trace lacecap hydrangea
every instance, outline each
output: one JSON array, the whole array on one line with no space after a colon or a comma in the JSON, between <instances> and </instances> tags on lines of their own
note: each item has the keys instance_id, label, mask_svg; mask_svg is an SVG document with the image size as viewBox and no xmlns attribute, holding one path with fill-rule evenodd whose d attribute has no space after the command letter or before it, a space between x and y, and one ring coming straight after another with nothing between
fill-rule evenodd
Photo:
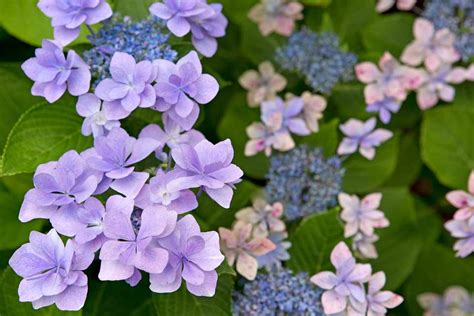
<instances>
[{"instance_id":1,"label":"lacecap hydrangea","mask_svg":"<svg viewBox=\"0 0 474 316\"><path fill-rule=\"evenodd\" d=\"M312 148L302 145L286 153L282 153L272 156L270 162L270 168L267 175L268 183L265 190L270 203L277 202L283 203L285 210L285 217L291 220L307 216L316 213L325 211L337 204L337 195L340 193L344 171L340 157L334 156L326 159L323 154L321 148Z\"/></svg>"}]
</instances>

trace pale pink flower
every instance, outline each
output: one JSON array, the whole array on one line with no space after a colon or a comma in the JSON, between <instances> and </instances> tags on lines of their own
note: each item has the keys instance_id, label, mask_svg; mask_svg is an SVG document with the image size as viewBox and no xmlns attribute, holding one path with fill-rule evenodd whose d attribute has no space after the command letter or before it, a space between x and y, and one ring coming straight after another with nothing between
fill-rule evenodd
<instances>
[{"instance_id":1,"label":"pale pink flower","mask_svg":"<svg viewBox=\"0 0 474 316\"><path fill-rule=\"evenodd\" d=\"M355 259L347 246L344 242L340 242L332 251L330 257L331 262L336 269L335 273L327 271L321 272L311 277L311 281L324 290L322 297L322 305L326 314L333 314L340 313L348 309L352 309L358 311L362 311L366 310L367 303L365 289L363 284L369 280L372 270L370 264L357 264Z\"/></svg>"},{"instance_id":2,"label":"pale pink flower","mask_svg":"<svg viewBox=\"0 0 474 316\"><path fill-rule=\"evenodd\" d=\"M271 205L261 198L256 198L253 203L253 206L245 208L237 212L235 216L237 219L243 222L252 224L253 228L253 236L259 238L264 237L268 237L269 234L275 232L284 232L286 229L285 223L281 219L283 212L283 205L278 202Z\"/></svg>"},{"instance_id":3,"label":"pale pink flower","mask_svg":"<svg viewBox=\"0 0 474 316\"><path fill-rule=\"evenodd\" d=\"M287 81L281 74L276 73L273 66L270 62L266 61L259 65L259 71L251 70L246 71L239 79L240 85L248 91L247 97L247 101L250 107L258 107L264 101L273 99L277 93L281 91L286 87Z\"/></svg>"},{"instance_id":4,"label":"pale pink flower","mask_svg":"<svg viewBox=\"0 0 474 316\"><path fill-rule=\"evenodd\" d=\"M371 236L367 236L361 233L357 233L353 238L352 244L352 248L358 255L360 257L364 259L374 259L378 258L378 253L375 244L380 238L375 234Z\"/></svg>"},{"instance_id":5,"label":"pale pink flower","mask_svg":"<svg viewBox=\"0 0 474 316\"><path fill-rule=\"evenodd\" d=\"M419 66L423 61L427 69L433 71L440 67L443 64L452 64L460 59L461 56L454 46L456 38L454 34L446 28L435 31L434 25L428 20L421 18L417 18L414 24L413 31L415 39L412 43L407 46L402 54L401 59L404 63L413 66Z\"/></svg>"},{"instance_id":6,"label":"pale pink flower","mask_svg":"<svg viewBox=\"0 0 474 316\"><path fill-rule=\"evenodd\" d=\"M323 117L323 113L327 106L327 102L325 98L319 95L306 91L302 94L300 98L302 99L304 104L303 111L302 115L307 127L310 131L315 133L319 131L319 122ZM286 97L288 99L295 97L291 94L287 94Z\"/></svg>"},{"instance_id":7,"label":"pale pink flower","mask_svg":"<svg viewBox=\"0 0 474 316\"><path fill-rule=\"evenodd\" d=\"M386 97L394 98L398 101L402 101L406 99L409 90L416 89L422 82L423 77L421 72L415 69L402 65L389 53L386 51L379 61L379 70L375 64L370 62L364 62L356 65L355 72L358 80L368 85L364 89L365 100L368 105L378 101L382 101Z\"/></svg>"},{"instance_id":8,"label":"pale pink flower","mask_svg":"<svg viewBox=\"0 0 474 316\"><path fill-rule=\"evenodd\" d=\"M345 193L340 193L338 196L339 203L343 209L341 213L341 218L345 223L345 230L344 235L346 238L354 236L360 232L367 236L373 236L375 228L384 228L389 226L389 222L382 211L378 210L382 197L382 193L373 193L368 195L361 200L355 195L349 195Z\"/></svg>"},{"instance_id":9,"label":"pale pink flower","mask_svg":"<svg viewBox=\"0 0 474 316\"><path fill-rule=\"evenodd\" d=\"M417 300L419 304L424 310L423 316L433 316L448 315L456 316L469 315L467 310L471 310L474 303L474 295L470 294L466 289L460 286L452 286L447 288L442 295L431 293L423 293L418 296Z\"/></svg>"},{"instance_id":10,"label":"pale pink flower","mask_svg":"<svg viewBox=\"0 0 474 316\"><path fill-rule=\"evenodd\" d=\"M354 153L359 149L360 154L370 160L374 158L376 153L374 148L379 146L384 142L391 138L393 134L391 131L383 129L378 129L374 130L376 125L376 118L371 118L365 122L355 119L349 119L345 124L341 124L339 128L346 136L339 145L337 152L340 155L345 155Z\"/></svg>"},{"instance_id":11,"label":"pale pink flower","mask_svg":"<svg viewBox=\"0 0 474 316\"><path fill-rule=\"evenodd\" d=\"M249 14L249 18L254 22L258 24L261 34L267 36L274 32L284 36L290 36L295 27L295 21L303 18L302 12L303 8L303 5L295 1L289 0L261 0L261 2L252 8Z\"/></svg>"},{"instance_id":12,"label":"pale pink flower","mask_svg":"<svg viewBox=\"0 0 474 316\"><path fill-rule=\"evenodd\" d=\"M366 316L379 316L387 314L387 309L392 309L400 305L403 301L402 297L390 291L382 291L382 289L385 285L386 281L386 277L384 272L378 272L370 277L368 286L367 303L368 303Z\"/></svg>"},{"instance_id":13,"label":"pale pink flower","mask_svg":"<svg viewBox=\"0 0 474 316\"><path fill-rule=\"evenodd\" d=\"M295 147L295 143L288 130L280 128L282 126L275 128L271 127L259 122L256 122L247 127L246 132L250 139L245 146L245 156L253 156L260 152L264 151L266 156L270 156L272 152L272 148L283 152L288 151Z\"/></svg>"},{"instance_id":14,"label":"pale pink flower","mask_svg":"<svg viewBox=\"0 0 474 316\"><path fill-rule=\"evenodd\" d=\"M466 80L474 80L474 78L471 79L470 74L470 68L466 69L461 67L457 67L451 68L451 65L443 64L437 69L433 71L428 70L428 71L424 73L424 78L423 83L417 90L417 102L420 109L424 110L434 107L439 101L439 99L446 102L453 102L455 95L455 89L449 84L458 84L463 82Z\"/></svg>"},{"instance_id":15,"label":"pale pink flower","mask_svg":"<svg viewBox=\"0 0 474 316\"><path fill-rule=\"evenodd\" d=\"M470 174L468 182L468 192L463 191L461 190L457 190L449 192L446 196L447 200L454 206L458 208L458 211L455 213L454 218L456 220L465 220L470 218L474 216L474 169Z\"/></svg>"},{"instance_id":16,"label":"pale pink flower","mask_svg":"<svg viewBox=\"0 0 474 316\"><path fill-rule=\"evenodd\" d=\"M408 11L412 9L415 5L416 4L416 0L378 0L376 7L376 11L380 13L383 12L387 11L393 7L395 3L398 10L404 11Z\"/></svg>"},{"instance_id":17,"label":"pale pink flower","mask_svg":"<svg viewBox=\"0 0 474 316\"><path fill-rule=\"evenodd\" d=\"M454 248L457 252L457 257L465 258L474 252L474 217L470 217L469 219L463 220L451 220L446 222L445 227L451 234L454 237L460 239L455 243Z\"/></svg>"},{"instance_id":18,"label":"pale pink flower","mask_svg":"<svg viewBox=\"0 0 474 316\"><path fill-rule=\"evenodd\" d=\"M256 257L266 254L276 248L275 244L267 238L252 238L252 224L237 221L234 225L232 230L224 228L219 228L219 233L221 240L221 249L230 265L233 266L235 263L237 272L247 279L250 280L254 280L257 274L258 264Z\"/></svg>"}]
</instances>

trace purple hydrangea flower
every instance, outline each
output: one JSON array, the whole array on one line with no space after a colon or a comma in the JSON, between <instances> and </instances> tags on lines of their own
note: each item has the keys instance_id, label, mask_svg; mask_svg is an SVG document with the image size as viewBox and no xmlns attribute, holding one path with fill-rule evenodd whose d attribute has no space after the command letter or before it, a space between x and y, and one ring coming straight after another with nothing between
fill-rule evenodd
<instances>
[{"instance_id":1,"label":"purple hydrangea flower","mask_svg":"<svg viewBox=\"0 0 474 316\"><path fill-rule=\"evenodd\" d=\"M146 108L154 105L156 101L156 94L151 84L156 79L156 69L151 62L146 60L136 63L134 57L126 53L116 52L111 59L110 68L110 72L113 78L108 78L100 82L95 90L95 94L100 98L106 102L104 103L105 113L112 119L122 119L128 116L134 110L138 107Z\"/></svg>"},{"instance_id":2,"label":"purple hydrangea flower","mask_svg":"<svg viewBox=\"0 0 474 316\"><path fill-rule=\"evenodd\" d=\"M197 296L206 296L210 297L214 296L216 288L218 276L215 270L224 260L224 256L221 254L219 244L219 235L215 232L201 232L198 224L192 215L188 215L179 220L173 233L167 237L158 240L159 245L169 251L169 262L163 272L150 275L150 289L155 292L160 293L166 293L173 292L179 289L183 278L186 282L187 289L193 294Z\"/></svg>"},{"instance_id":3,"label":"purple hydrangea flower","mask_svg":"<svg viewBox=\"0 0 474 316\"><path fill-rule=\"evenodd\" d=\"M132 198L136 196L142 188L149 176L147 172L136 172L133 165L143 160L151 154L160 144L154 139L145 137L136 139L128 135L126 131L121 128L115 128L106 136L99 137L94 140L94 146L88 155L87 162L93 169L104 172L106 177L111 181L110 187L116 191Z\"/></svg>"},{"instance_id":4,"label":"purple hydrangea flower","mask_svg":"<svg viewBox=\"0 0 474 316\"><path fill-rule=\"evenodd\" d=\"M173 34L179 37L183 37L191 31L192 35L192 41L195 48L202 54L207 57L213 56L217 50L217 42L216 38L223 37L227 27L228 21L222 13L222 4L209 4L204 0L188 0L184 1L176 0L164 0L164 3L155 3L150 8L150 12L154 15L164 20L167 20L167 27Z\"/></svg>"},{"instance_id":5,"label":"purple hydrangea flower","mask_svg":"<svg viewBox=\"0 0 474 316\"><path fill-rule=\"evenodd\" d=\"M194 146L201 141L205 139L204 135L200 132L193 129L185 132L178 124L169 117L165 115L163 118L164 130L158 124L151 124L145 127L140 133L139 137L149 137L158 141L160 145L156 151L156 157L164 162L168 159L168 155L163 151L166 144L171 149L179 146L183 144Z\"/></svg>"},{"instance_id":6,"label":"purple hydrangea flower","mask_svg":"<svg viewBox=\"0 0 474 316\"><path fill-rule=\"evenodd\" d=\"M126 280L130 285L135 286L141 279L140 270L150 273L162 273L168 263L168 251L158 246L155 241L171 234L176 227L177 214L162 207L156 207L143 209L136 209L133 200L119 196L112 196L107 201L104 222L104 234L109 240L105 242L100 252L101 267L99 274L99 280L108 281Z\"/></svg>"},{"instance_id":7,"label":"purple hydrangea flower","mask_svg":"<svg viewBox=\"0 0 474 316\"><path fill-rule=\"evenodd\" d=\"M401 107L401 102L397 101L394 97L387 97L385 96L382 100L373 102L366 107L366 112L378 112L380 120L387 125L391 119L392 113L398 113Z\"/></svg>"},{"instance_id":8,"label":"purple hydrangea flower","mask_svg":"<svg viewBox=\"0 0 474 316\"><path fill-rule=\"evenodd\" d=\"M87 200L84 203L77 211L77 216L81 225L76 232L74 240L76 249L80 250L82 252L88 252L93 253L100 249L107 239L103 233L103 221L105 214L105 209L102 203L97 199L92 197Z\"/></svg>"},{"instance_id":9,"label":"purple hydrangea flower","mask_svg":"<svg viewBox=\"0 0 474 316\"><path fill-rule=\"evenodd\" d=\"M309 135L311 132L307 126L302 114L304 109L304 102L302 98L296 97L292 97L286 103L280 98L278 97L270 101L262 102L261 109L262 114L261 117L263 122L268 126L274 127L280 126L284 129L288 129L292 133L303 136Z\"/></svg>"},{"instance_id":10,"label":"purple hydrangea flower","mask_svg":"<svg viewBox=\"0 0 474 316\"><path fill-rule=\"evenodd\" d=\"M38 6L43 13L52 19L52 25L54 28L54 33L55 39L65 45L69 44L79 36L80 32L80 26L84 23L88 25L92 25L107 19L112 16L112 10L109 4L104 0L40 0Z\"/></svg>"},{"instance_id":11,"label":"purple hydrangea flower","mask_svg":"<svg viewBox=\"0 0 474 316\"><path fill-rule=\"evenodd\" d=\"M67 57L65 57L61 46L50 40L43 40L41 48L36 49L35 53L35 57L29 59L22 64L22 68L26 75L35 82L31 91L33 95L45 97L48 102L52 103L58 100L64 94L67 89L71 95L78 96L87 93L90 86L91 76L88 65L83 61L79 55L72 50L68 51Z\"/></svg>"},{"instance_id":12,"label":"purple hydrangea flower","mask_svg":"<svg viewBox=\"0 0 474 316\"><path fill-rule=\"evenodd\" d=\"M208 74L202 74L202 66L200 61L196 52L192 51L181 59L175 64L165 59L155 61L155 65L159 69L155 87L157 98L155 109L161 112L165 112L173 120L185 130L189 130L195 123L199 115L199 107L197 103L202 104L208 104L217 94L219 89L219 85L216 79Z\"/></svg>"},{"instance_id":13,"label":"purple hydrangea flower","mask_svg":"<svg viewBox=\"0 0 474 316\"><path fill-rule=\"evenodd\" d=\"M84 305L88 290L87 285L88 281L86 275L83 271L90 265L94 257L90 254L80 254L75 252L72 241L68 241L65 247L56 231L53 229L47 234L36 232L30 233L30 242L20 247L13 255L9 261L9 264L16 273L23 278L19 286L18 292L20 297L20 302L32 302L34 310L42 307L54 304L61 310L68 311L76 311L81 309Z\"/></svg>"},{"instance_id":14,"label":"purple hydrangea flower","mask_svg":"<svg viewBox=\"0 0 474 316\"><path fill-rule=\"evenodd\" d=\"M191 188L201 188L215 201L224 208L229 208L233 195L233 185L240 182L244 172L237 166L231 163L234 155L233 147L230 140L223 141L215 145L206 140L203 140L195 146L183 145L172 150L172 156L178 167L186 172L186 176L177 179L172 182L172 186L175 190L179 190Z\"/></svg>"},{"instance_id":15,"label":"purple hydrangea flower","mask_svg":"<svg viewBox=\"0 0 474 316\"><path fill-rule=\"evenodd\" d=\"M393 134L391 131L383 129L378 129L374 130L376 125L376 118L371 118L365 122L355 119L350 119L344 124L340 125L340 129L346 136L340 144L338 148L338 154L341 155L351 154L356 152L358 148L361 155L370 160L374 159L375 155L375 147L379 146L384 142L391 138Z\"/></svg>"},{"instance_id":16,"label":"purple hydrangea flower","mask_svg":"<svg viewBox=\"0 0 474 316\"><path fill-rule=\"evenodd\" d=\"M322 294L322 303L326 314L336 314L344 311L349 305L356 310L361 311L365 310L367 305L365 290L363 284L369 280L372 270L370 264L357 264L348 247L344 242L340 242L333 250L330 257L331 262L336 269L336 273L324 271L312 276L311 281L326 291Z\"/></svg>"},{"instance_id":17,"label":"purple hydrangea flower","mask_svg":"<svg viewBox=\"0 0 474 316\"><path fill-rule=\"evenodd\" d=\"M451 234L454 237L459 239L455 244L453 249L457 251L456 255L459 257L464 258L468 256L474 252L474 217L463 220L456 220L456 219L446 222L445 227Z\"/></svg>"},{"instance_id":18,"label":"purple hydrangea flower","mask_svg":"<svg viewBox=\"0 0 474 316\"><path fill-rule=\"evenodd\" d=\"M110 119L107 114L104 110L102 105L102 101L97 97L93 94L89 93L80 96L76 105L76 109L79 115L85 118L82 127L82 134L86 136L92 135L95 137L103 136L109 131L116 127L120 127L120 122L117 120Z\"/></svg>"},{"instance_id":19,"label":"purple hydrangea flower","mask_svg":"<svg viewBox=\"0 0 474 316\"><path fill-rule=\"evenodd\" d=\"M138 207L145 208L160 205L166 207L167 210L173 211L179 214L185 213L193 210L198 207L198 202L194 193L190 190L178 190L174 188L172 184L174 180L187 175L185 171L179 170L173 170L165 173L164 171L160 169L155 177L151 178L149 184L145 185L135 200Z\"/></svg>"},{"instance_id":20,"label":"purple hydrangea flower","mask_svg":"<svg viewBox=\"0 0 474 316\"><path fill-rule=\"evenodd\" d=\"M368 282L367 305L367 315L385 315L388 311L388 309L392 309L400 305L404 300L401 296L390 291L382 291L382 289L385 285L386 281L386 277L384 272L378 272L371 276Z\"/></svg>"},{"instance_id":21,"label":"purple hydrangea flower","mask_svg":"<svg viewBox=\"0 0 474 316\"><path fill-rule=\"evenodd\" d=\"M99 183L102 179L102 174L89 168L85 160L75 151L68 151L57 161L39 165L33 179L35 188L28 191L25 196L25 199L20 210L19 218L23 223L38 218L50 219L53 226L59 233L69 236L73 236L77 231L78 227L80 227L77 212L78 205L85 201L96 192Z\"/></svg>"}]
</instances>

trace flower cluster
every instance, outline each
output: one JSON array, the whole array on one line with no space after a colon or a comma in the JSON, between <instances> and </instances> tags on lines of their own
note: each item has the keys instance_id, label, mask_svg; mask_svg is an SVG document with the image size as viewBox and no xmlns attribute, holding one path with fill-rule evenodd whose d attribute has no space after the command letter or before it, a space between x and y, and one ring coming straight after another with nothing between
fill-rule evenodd
<instances>
[{"instance_id":1,"label":"flower cluster","mask_svg":"<svg viewBox=\"0 0 474 316\"><path fill-rule=\"evenodd\" d=\"M424 310L424 316L431 316L442 315L453 316L457 315L462 316L466 316L474 314L474 295L469 293L465 288L458 286L451 286L444 291L443 295L439 295L434 293L424 293L419 295L417 299L419 304Z\"/></svg>"},{"instance_id":2,"label":"flower cluster","mask_svg":"<svg viewBox=\"0 0 474 316\"><path fill-rule=\"evenodd\" d=\"M354 54L343 52L339 47L340 43L338 38L335 34L329 33L317 33L313 32L308 29L303 29L292 34L289 39L287 45L279 48L276 53L276 59L282 68L289 71L295 72L305 78L307 84L312 87L314 91L324 93L329 93L337 82L352 80L353 76L353 68L358 59Z\"/></svg>"},{"instance_id":3,"label":"flower cluster","mask_svg":"<svg viewBox=\"0 0 474 316\"><path fill-rule=\"evenodd\" d=\"M374 245L378 238L374 231L375 228L383 228L388 227L390 223L382 211L378 210L382 197L382 193L377 193L369 194L361 200L356 195L349 195L345 193L340 193L338 197L339 203L342 208L341 217L345 224L344 233L345 238L353 237L353 242L352 247L362 258L373 259L378 257L377 251Z\"/></svg>"},{"instance_id":4,"label":"flower cluster","mask_svg":"<svg viewBox=\"0 0 474 316\"><path fill-rule=\"evenodd\" d=\"M303 273L293 274L289 269L278 269L265 274L259 274L255 280L251 282L246 282L241 292L234 291L233 296L233 316L255 316L260 315L264 316L277 315L303 315L320 316L324 315L320 302L321 296L321 290L312 284L309 280L307 274Z\"/></svg>"},{"instance_id":5,"label":"flower cluster","mask_svg":"<svg viewBox=\"0 0 474 316\"><path fill-rule=\"evenodd\" d=\"M457 190L449 192L446 197L449 202L459 210L454 214L454 218L445 224L445 228L450 232L452 236L459 239L453 248L457 251L457 256L463 258L468 256L474 252L474 171L472 171L468 181L468 192Z\"/></svg>"},{"instance_id":6,"label":"flower cluster","mask_svg":"<svg viewBox=\"0 0 474 316\"><path fill-rule=\"evenodd\" d=\"M114 14L113 18L104 21L103 26L100 30L93 35L87 36L93 47L83 53L84 60L90 66L92 74L96 84L110 76L110 71L109 69L112 56L117 52L121 52L126 53L134 57L137 62L148 60L164 59L174 61L178 54L172 49L168 43L170 35L163 30L164 24L159 18L151 17L135 22L130 18Z\"/></svg>"},{"instance_id":7,"label":"flower cluster","mask_svg":"<svg viewBox=\"0 0 474 316\"><path fill-rule=\"evenodd\" d=\"M342 182L344 171L341 166L341 160L336 156L325 159L320 148L311 149L306 146L300 146L287 153L275 155L271 159L270 168L267 175L268 182L266 188L267 199L271 202L280 202L284 205L285 211L285 217L292 220L308 216L312 214L326 211L337 204L337 196L341 191Z\"/></svg>"},{"instance_id":8,"label":"flower cluster","mask_svg":"<svg viewBox=\"0 0 474 316\"><path fill-rule=\"evenodd\" d=\"M150 12L155 16L166 21L168 29L177 37L182 37L186 35L190 32L192 33L192 42L197 51L207 57L212 57L217 51L218 44L216 39L225 36L225 32L228 24L227 18L222 13L222 5L217 3L208 4L206 0L191 0L187 1L175 0L164 0L164 3L155 3L150 8Z\"/></svg>"},{"instance_id":9,"label":"flower cluster","mask_svg":"<svg viewBox=\"0 0 474 316\"><path fill-rule=\"evenodd\" d=\"M311 281L324 290L321 299L325 314L329 314L348 313L348 315L385 315L388 309L395 308L403 302L402 297L389 291L382 291L386 281L385 272L378 272L372 275L372 268L370 264L357 264L348 247L344 242L340 242L333 250L330 257L331 262L336 269L335 273L327 271L320 272L312 277Z\"/></svg>"},{"instance_id":10,"label":"flower cluster","mask_svg":"<svg viewBox=\"0 0 474 316\"><path fill-rule=\"evenodd\" d=\"M458 0L428 0L423 15L426 19L430 20L434 25L436 29L441 29L446 28L455 34L456 38L455 43L455 47L461 55L463 60L467 62L474 54L474 4L472 1Z\"/></svg>"},{"instance_id":11,"label":"flower cluster","mask_svg":"<svg viewBox=\"0 0 474 316\"><path fill-rule=\"evenodd\" d=\"M88 65L71 49L65 57L59 42L46 40L33 58L23 64L24 72L35 81L32 92L54 103L66 90L79 98L76 107L78 114L85 118L82 129L83 135L94 135L94 146L82 152L68 151L57 160L39 165L33 177L34 188L26 193L19 217L23 223L38 218L48 219L53 228L47 235L31 232L30 242L16 251L10 260L10 267L23 278L19 289L20 301L32 301L34 309L54 304L63 310L79 310L84 304L87 294L87 277L84 273L97 253L100 264L99 279L103 281L125 281L133 287L139 283L144 272L150 275L150 289L158 294L177 291L184 281L189 292L198 296L214 296L217 283L217 268L225 259L220 250L219 234L215 232L202 232L195 218L187 213L197 208L200 194L205 193L222 207L229 208L235 187L243 175L242 170L232 163L234 153L230 139L214 144L193 128L199 114L199 104L206 104L215 97L220 87L215 78L202 72L202 65L196 52L192 51L175 63L163 58L174 54L171 48L162 46L166 41L159 32L155 34L152 19L134 24L125 19L123 23L114 20L94 37L97 51L110 56L110 61L90 59L103 72L94 93L89 93L91 77ZM92 24L110 7L103 1L69 1L41 0L40 7L53 17L53 25L59 26L59 36L70 35L81 23ZM119 126L121 121L138 108L152 108L162 113L163 128L155 123L145 127L136 139ZM222 17L217 7L206 4L192 24L197 39L205 39L206 34L222 33ZM147 172L152 155L166 163ZM69 238L65 247L58 233ZM60 23L72 19L63 26L70 31L65 31ZM125 34L117 34L123 25ZM182 26L189 22L178 20ZM142 32L150 33L143 38Z\"/></svg>"},{"instance_id":12,"label":"flower cluster","mask_svg":"<svg viewBox=\"0 0 474 316\"><path fill-rule=\"evenodd\" d=\"M370 160L374 159L376 152L375 148L379 146L393 136L392 132L388 130L380 128L375 130L376 124L376 118L371 118L365 122L355 119L350 119L345 123L340 125L340 130L344 133L345 137L339 145L337 151L339 155L346 155L354 153L358 150L361 155Z\"/></svg>"},{"instance_id":13,"label":"flower cluster","mask_svg":"<svg viewBox=\"0 0 474 316\"><path fill-rule=\"evenodd\" d=\"M303 9L303 5L297 1L291 0L260 0L262 1L254 6L249 13L249 16L252 21L258 24L259 29L262 35L267 36L274 32L284 36L290 36L295 28L295 21L303 19L302 11Z\"/></svg>"},{"instance_id":14,"label":"flower cluster","mask_svg":"<svg viewBox=\"0 0 474 316\"><path fill-rule=\"evenodd\" d=\"M376 11L379 12L383 12L387 11L392 8L395 3L398 10L407 11L411 10L415 5L416 4L416 0L378 0L376 7Z\"/></svg>"}]
</instances>

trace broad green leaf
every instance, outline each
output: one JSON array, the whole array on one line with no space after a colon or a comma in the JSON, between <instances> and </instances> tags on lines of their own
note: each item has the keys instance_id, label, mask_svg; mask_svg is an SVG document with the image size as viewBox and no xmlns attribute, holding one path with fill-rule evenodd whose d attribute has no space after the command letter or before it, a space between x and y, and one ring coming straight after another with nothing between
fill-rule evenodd
<instances>
[{"instance_id":1,"label":"broad green leaf","mask_svg":"<svg viewBox=\"0 0 474 316\"><path fill-rule=\"evenodd\" d=\"M371 117L375 114L366 112L366 105L363 92L364 86L358 83L356 84L341 84L336 86L328 100L328 108L333 109L337 112L337 116L340 120L343 123L351 118L355 118L365 120Z\"/></svg>"},{"instance_id":2,"label":"broad green leaf","mask_svg":"<svg viewBox=\"0 0 474 316\"><path fill-rule=\"evenodd\" d=\"M331 4L332 0L302 0L302 3L306 5L315 6L327 7L328 6Z\"/></svg>"},{"instance_id":3,"label":"broad green leaf","mask_svg":"<svg viewBox=\"0 0 474 316\"><path fill-rule=\"evenodd\" d=\"M399 147L399 135L395 134L392 138L376 149L376 155L373 160L369 160L357 153L352 154L343 164L346 171L343 181L343 188L345 192L352 193L360 193L372 191L389 179L396 167Z\"/></svg>"},{"instance_id":4,"label":"broad green leaf","mask_svg":"<svg viewBox=\"0 0 474 316\"><path fill-rule=\"evenodd\" d=\"M242 53L248 58L256 65L257 65L264 61L273 59L274 54L276 49L280 46L279 41L277 35L272 35L265 37L260 33L256 24L250 21L249 21L241 25L241 47Z\"/></svg>"},{"instance_id":5,"label":"broad green leaf","mask_svg":"<svg viewBox=\"0 0 474 316\"><path fill-rule=\"evenodd\" d=\"M412 272L422 245L423 236L422 232L418 229L414 200L407 188L388 188L380 191L383 195L382 201L379 209L383 211L390 222L390 226L386 228L376 230L376 234L380 235L380 240L375 245L380 256L375 260L371 261L374 271L385 271L387 278L386 288L392 290L397 289L408 277Z\"/></svg>"},{"instance_id":6,"label":"broad green leaf","mask_svg":"<svg viewBox=\"0 0 474 316\"><path fill-rule=\"evenodd\" d=\"M141 19L145 18L150 15L149 9L150 5L156 2L156 0L114 0L114 11L118 12L125 16L129 16L135 19Z\"/></svg>"},{"instance_id":7,"label":"broad green leaf","mask_svg":"<svg viewBox=\"0 0 474 316\"><path fill-rule=\"evenodd\" d=\"M443 106L426 112L425 111L422 125L421 134L421 155L423 160L436 175L439 181L446 186L457 189L465 188L469 174L474 168L474 134L473 130L474 114L474 107Z\"/></svg>"},{"instance_id":8,"label":"broad green leaf","mask_svg":"<svg viewBox=\"0 0 474 316\"><path fill-rule=\"evenodd\" d=\"M217 0L212 2L223 3L223 11L224 15L234 22L240 24L252 23L248 17L248 14L253 6L257 4L258 2L254 0L241 0L237 1L233 0Z\"/></svg>"},{"instance_id":9,"label":"broad green leaf","mask_svg":"<svg viewBox=\"0 0 474 316\"><path fill-rule=\"evenodd\" d=\"M314 147L319 147L323 148L324 154L327 157L335 154L337 149L338 141L338 133L339 119L334 119L328 123L324 124L320 124L320 130L316 133L300 138L300 143L307 144Z\"/></svg>"},{"instance_id":10,"label":"broad green leaf","mask_svg":"<svg viewBox=\"0 0 474 316\"><path fill-rule=\"evenodd\" d=\"M387 186L408 186L414 183L419 175L422 167L421 157L419 151L419 133L415 131L412 131L405 134L401 135L397 163L395 170L389 180L384 184Z\"/></svg>"},{"instance_id":11,"label":"broad green leaf","mask_svg":"<svg viewBox=\"0 0 474 316\"><path fill-rule=\"evenodd\" d=\"M218 134L221 139L231 138L235 153L234 163L243 169L246 176L258 179L263 179L268 170L269 162L268 164L269 159L262 153L252 157L246 157L244 154L245 145L249 138L246 133L246 129L251 123L260 121L260 108L249 108L246 99L246 93L242 90L237 88L228 101L227 106L227 110L218 127Z\"/></svg>"},{"instance_id":12,"label":"broad green leaf","mask_svg":"<svg viewBox=\"0 0 474 316\"><path fill-rule=\"evenodd\" d=\"M468 258L462 259L456 258L453 250L437 244L424 247L421 253L411 277L407 284L404 297L407 305L412 315L422 315L421 309L416 300L419 294L430 292L433 293L442 294L448 287L456 285L464 287L470 292L474 292L474 258Z\"/></svg>"},{"instance_id":13,"label":"broad green leaf","mask_svg":"<svg viewBox=\"0 0 474 316\"><path fill-rule=\"evenodd\" d=\"M205 193L199 199L199 208L192 213L200 218L206 225L206 230L216 230L220 227L230 227L235 220L234 216L236 212L243 208L251 205L252 196L258 193L259 187L248 181L244 181L239 184L237 184L232 201L231 205L229 209L225 209L220 206L214 201L209 198Z\"/></svg>"},{"instance_id":14,"label":"broad green leaf","mask_svg":"<svg viewBox=\"0 0 474 316\"><path fill-rule=\"evenodd\" d=\"M304 271L313 274L322 270L331 269L331 265L329 261L329 256L335 245L343 239L343 234L342 225L338 218L340 212L336 209L324 213L316 214L303 220L298 227L290 236L290 240L292 245L289 251L291 258L287 263L287 267L295 271Z\"/></svg>"},{"instance_id":15,"label":"broad green leaf","mask_svg":"<svg viewBox=\"0 0 474 316\"><path fill-rule=\"evenodd\" d=\"M29 44L36 46L41 46L42 39L53 39L53 28L51 25L51 20L41 12L37 6L38 0L0 0L0 23L8 33ZM82 43L87 42L86 36L88 33L83 29L80 38L74 42L77 43Z\"/></svg>"},{"instance_id":16,"label":"broad green leaf","mask_svg":"<svg viewBox=\"0 0 474 316\"><path fill-rule=\"evenodd\" d=\"M403 50L413 39L412 30L412 26L415 19L414 15L406 13L396 13L394 14L377 16L373 21L362 30L362 40L368 52L377 52L381 55L385 52L390 52L396 59L400 56Z\"/></svg>"},{"instance_id":17,"label":"broad green leaf","mask_svg":"<svg viewBox=\"0 0 474 316\"><path fill-rule=\"evenodd\" d=\"M472 106L474 98L474 82L470 81L468 81L456 86L455 105L458 106L463 106L467 107Z\"/></svg>"},{"instance_id":18,"label":"broad green leaf","mask_svg":"<svg viewBox=\"0 0 474 316\"><path fill-rule=\"evenodd\" d=\"M57 159L68 150L74 149L78 151L82 151L91 145L91 138L82 137L81 132L82 118L76 114L74 104L71 98L64 98L54 104L46 104L46 102L38 104L23 114L11 131L3 151L1 170L1 176L23 173L33 172L39 164Z\"/></svg>"},{"instance_id":19,"label":"broad green leaf","mask_svg":"<svg viewBox=\"0 0 474 316\"><path fill-rule=\"evenodd\" d=\"M5 316L78 316L82 315L82 311L74 312L67 312L58 310L55 306L46 307L38 310L34 310L30 302L19 302L18 292L18 288L21 278L15 274L15 272L10 268L6 268L0 276L0 315Z\"/></svg>"},{"instance_id":20,"label":"broad green leaf","mask_svg":"<svg viewBox=\"0 0 474 316\"><path fill-rule=\"evenodd\" d=\"M32 107L33 105L42 101L40 98L32 96L30 91L33 83L24 75L20 68L20 64L14 63L9 64L0 64L0 148L3 148L7 139L9 133L15 123L25 111Z\"/></svg>"},{"instance_id":21,"label":"broad green leaf","mask_svg":"<svg viewBox=\"0 0 474 316\"><path fill-rule=\"evenodd\" d=\"M234 287L234 280L235 272L224 263L225 268L220 268L218 272L219 276L216 292L214 297L197 297L188 292L184 283L178 291L170 294L153 294L153 300L157 315L164 316L174 316L178 315L195 316L206 316L210 315L214 316L227 315L231 315L231 294Z\"/></svg>"}]
</instances>

